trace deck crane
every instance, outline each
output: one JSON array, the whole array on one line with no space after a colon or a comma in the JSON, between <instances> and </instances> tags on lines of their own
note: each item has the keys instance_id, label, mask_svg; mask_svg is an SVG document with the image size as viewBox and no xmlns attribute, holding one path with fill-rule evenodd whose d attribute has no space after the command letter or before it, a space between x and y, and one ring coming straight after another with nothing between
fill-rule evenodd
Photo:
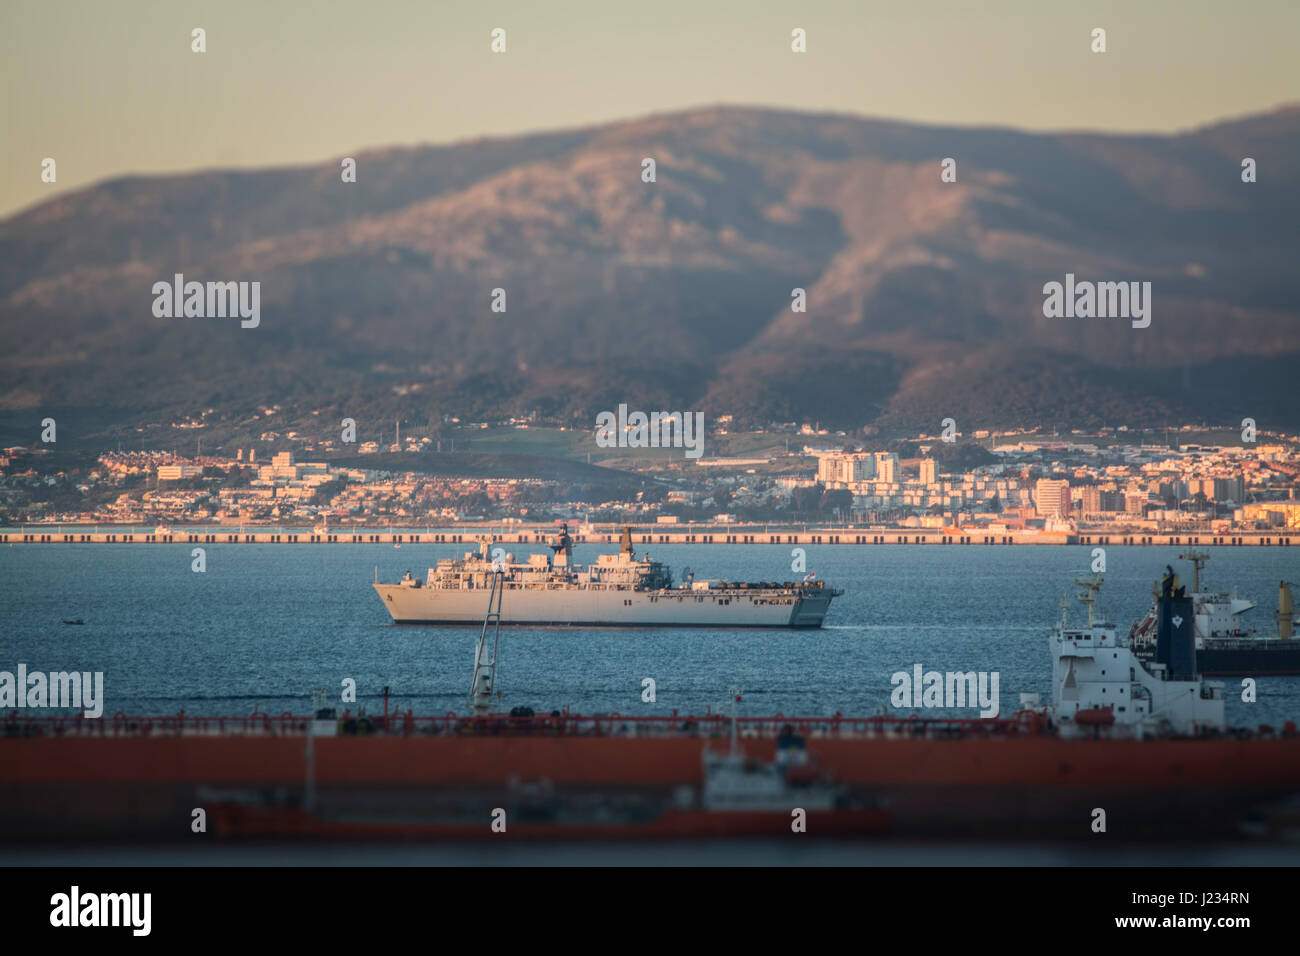
<instances>
[{"instance_id":1,"label":"deck crane","mask_svg":"<svg viewBox=\"0 0 1300 956\"><path fill-rule=\"evenodd\" d=\"M504 568L497 566L491 573L492 581L487 610L476 648L476 663L471 688L471 704L474 716L486 716L490 710L495 678L497 654L499 643L501 611L505 573ZM490 650L488 644L488 628L493 627Z\"/></svg>"}]
</instances>

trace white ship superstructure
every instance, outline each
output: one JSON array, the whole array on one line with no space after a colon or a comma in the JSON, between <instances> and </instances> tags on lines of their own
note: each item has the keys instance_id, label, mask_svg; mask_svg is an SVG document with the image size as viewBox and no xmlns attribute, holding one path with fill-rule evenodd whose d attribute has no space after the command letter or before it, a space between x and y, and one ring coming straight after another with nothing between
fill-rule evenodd
<instances>
[{"instance_id":1,"label":"white ship superstructure","mask_svg":"<svg viewBox=\"0 0 1300 956\"><path fill-rule=\"evenodd\" d=\"M1090 608L1087 626L1069 626L1064 615L1050 638L1053 661L1053 716L1064 738L1104 733L1108 736L1139 738L1154 734L1196 735L1224 730L1225 722L1222 683L1203 681L1196 671L1191 599L1176 591L1169 579L1158 603L1158 621L1164 616L1155 660L1143 662L1113 624L1095 621L1093 608L1098 581L1079 581L1085 590L1078 598Z\"/></svg>"},{"instance_id":2,"label":"white ship superstructure","mask_svg":"<svg viewBox=\"0 0 1300 956\"><path fill-rule=\"evenodd\" d=\"M481 624L495 573L501 572L502 598L500 620L503 625L666 626L811 628L820 627L833 597L841 593L819 581L776 583L740 583L689 578L675 586L669 567L644 556L638 559L633 550L629 529L625 529L618 554L601 554L595 563L583 566L572 562L572 540L564 527L546 553L535 553L520 561L486 541L462 558L441 560L421 579L408 574L398 582L373 584L396 623L449 624Z\"/></svg>"}]
</instances>

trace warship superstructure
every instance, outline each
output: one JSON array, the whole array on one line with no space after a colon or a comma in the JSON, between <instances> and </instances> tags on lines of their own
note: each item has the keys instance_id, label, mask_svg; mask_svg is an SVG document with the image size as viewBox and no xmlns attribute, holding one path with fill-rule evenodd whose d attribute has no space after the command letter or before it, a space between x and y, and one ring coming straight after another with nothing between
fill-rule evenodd
<instances>
[{"instance_id":1,"label":"warship superstructure","mask_svg":"<svg viewBox=\"0 0 1300 956\"><path fill-rule=\"evenodd\" d=\"M442 559L421 579L408 574L396 583L373 583L395 623L477 625L483 621L484 610L495 581L502 592L500 622L504 625L557 625L647 627L721 627L820 628L833 598L842 593L819 580L778 583L744 583L697 579L692 575L675 585L670 568L645 556L638 558L633 549L630 528L624 528L618 553L599 555L595 563L583 565L573 563L573 540L563 525L546 552L535 553L520 561L485 539L477 552L468 552L460 559Z\"/></svg>"}]
</instances>

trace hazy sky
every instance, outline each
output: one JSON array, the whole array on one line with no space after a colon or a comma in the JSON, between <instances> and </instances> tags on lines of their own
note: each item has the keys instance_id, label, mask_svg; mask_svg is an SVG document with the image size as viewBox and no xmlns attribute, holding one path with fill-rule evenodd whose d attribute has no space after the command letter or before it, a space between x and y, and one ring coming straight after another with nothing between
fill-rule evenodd
<instances>
[{"instance_id":1,"label":"hazy sky","mask_svg":"<svg viewBox=\"0 0 1300 956\"><path fill-rule=\"evenodd\" d=\"M759 0L466 0L368 0L293 4L279 0L89 0L0 0L0 214L97 180L127 173L322 162L377 146L453 140L593 123L718 102L846 112L938 124L1167 132L1300 99L1300 0L1090 0L949 0L810 0L800 3ZM490 30L507 30L508 53L490 53ZM1108 53L1090 53L1090 31L1106 28ZM790 52L792 28L807 30L808 53ZM207 53L190 52L193 27L207 29ZM41 183L41 160L56 158L57 184Z\"/></svg>"}]
</instances>

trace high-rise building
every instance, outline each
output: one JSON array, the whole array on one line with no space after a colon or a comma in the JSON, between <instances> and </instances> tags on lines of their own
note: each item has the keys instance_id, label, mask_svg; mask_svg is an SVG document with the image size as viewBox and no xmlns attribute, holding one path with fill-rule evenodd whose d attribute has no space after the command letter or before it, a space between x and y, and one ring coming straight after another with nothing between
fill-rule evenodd
<instances>
[{"instance_id":1,"label":"high-rise building","mask_svg":"<svg viewBox=\"0 0 1300 956\"><path fill-rule=\"evenodd\" d=\"M937 469L937 463L932 459L924 459L920 462L919 479L921 483L927 485L932 484L936 481Z\"/></svg>"},{"instance_id":2,"label":"high-rise building","mask_svg":"<svg viewBox=\"0 0 1300 956\"><path fill-rule=\"evenodd\" d=\"M888 483L896 483L899 479L899 460L897 455L893 453L876 453L875 458L876 480Z\"/></svg>"},{"instance_id":3,"label":"high-rise building","mask_svg":"<svg viewBox=\"0 0 1300 956\"><path fill-rule=\"evenodd\" d=\"M1035 504L1038 517L1055 517L1059 518L1068 517L1070 513L1070 489L1068 481L1052 479L1038 479L1035 488Z\"/></svg>"}]
</instances>

